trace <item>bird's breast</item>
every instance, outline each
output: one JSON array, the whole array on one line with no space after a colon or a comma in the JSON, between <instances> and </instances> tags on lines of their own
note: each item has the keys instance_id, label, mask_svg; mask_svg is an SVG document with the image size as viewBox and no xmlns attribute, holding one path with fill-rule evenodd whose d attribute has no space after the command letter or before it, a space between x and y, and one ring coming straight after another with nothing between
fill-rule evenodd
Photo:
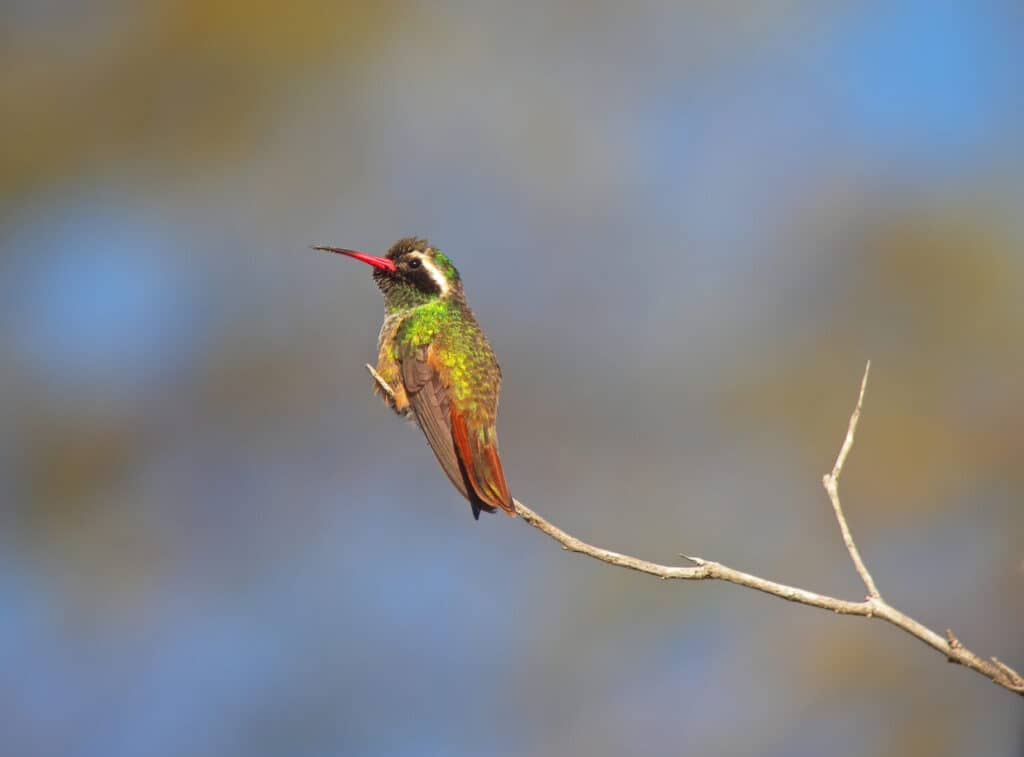
<instances>
[{"instance_id":1,"label":"bird's breast","mask_svg":"<svg viewBox=\"0 0 1024 757\"><path fill-rule=\"evenodd\" d=\"M397 331L409 314L401 313L393 313L386 316L379 332L378 339L378 350L381 349L394 338Z\"/></svg>"}]
</instances>

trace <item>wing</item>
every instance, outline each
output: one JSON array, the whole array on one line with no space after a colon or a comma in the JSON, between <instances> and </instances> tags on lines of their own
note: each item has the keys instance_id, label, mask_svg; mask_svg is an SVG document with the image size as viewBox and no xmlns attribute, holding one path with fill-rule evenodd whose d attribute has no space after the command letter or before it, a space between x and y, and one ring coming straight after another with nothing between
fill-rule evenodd
<instances>
[{"instance_id":1,"label":"wing","mask_svg":"<svg viewBox=\"0 0 1024 757\"><path fill-rule=\"evenodd\" d=\"M498 456L492 423L489 429L473 427L473 418L461 411L449 399L447 372L430 344L410 349L400 357L402 382L417 421L443 470L456 488L470 501L474 516L478 519L480 510L491 512L499 506L514 515L514 509Z\"/></svg>"},{"instance_id":2,"label":"wing","mask_svg":"<svg viewBox=\"0 0 1024 757\"><path fill-rule=\"evenodd\" d=\"M401 357L401 379L418 423L442 468L453 484L465 497L469 498L468 482L463 474L452 437L449 417L450 413L449 400L437 372L428 362L429 346L414 349Z\"/></svg>"}]
</instances>

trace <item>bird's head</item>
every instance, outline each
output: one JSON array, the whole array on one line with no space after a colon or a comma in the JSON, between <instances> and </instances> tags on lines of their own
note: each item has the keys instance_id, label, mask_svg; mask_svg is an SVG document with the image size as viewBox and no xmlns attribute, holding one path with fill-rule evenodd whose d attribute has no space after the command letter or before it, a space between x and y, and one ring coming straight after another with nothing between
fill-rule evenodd
<instances>
[{"instance_id":1,"label":"bird's head","mask_svg":"<svg viewBox=\"0 0 1024 757\"><path fill-rule=\"evenodd\" d=\"M389 312L397 311L428 303L435 300L462 296L462 285L458 271L445 254L422 239L410 237L400 240L391 246L385 256L379 257L355 250L326 246L314 246L315 249L342 254L373 266L373 278L382 292Z\"/></svg>"}]
</instances>

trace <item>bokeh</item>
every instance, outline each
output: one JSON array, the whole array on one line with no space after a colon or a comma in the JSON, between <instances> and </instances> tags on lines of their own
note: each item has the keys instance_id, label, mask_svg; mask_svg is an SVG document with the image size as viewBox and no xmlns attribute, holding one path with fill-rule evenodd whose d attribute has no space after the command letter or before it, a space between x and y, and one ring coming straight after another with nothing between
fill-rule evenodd
<instances>
[{"instance_id":1,"label":"bokeh","mask_svg":"<svg viewBox=\"0 0 1024 757\"><path fill-rule=\"evenodd\" d=\"M568 554L538 533L501 515L474 522L415 430L376 401L362 365L373 358L383 307L365 266L307 248L325 242L380 252L401 235L425 235L453 258L505 371L499 434L512 492L574 535L667 564L684 551L829 594L863 596L820 485L843 435L865 360L874 360L861 431L844 475L844 504L866 561L891 602L940 631L951 626L968 646L1024 667L1024 22L1020 3L865 2L409 3L8 0L0 11L0 734L3 755L267 755L1024 755L1022 701L885 624L833 616L725 585L664 583Z\"/></svg>"}]
</instances>

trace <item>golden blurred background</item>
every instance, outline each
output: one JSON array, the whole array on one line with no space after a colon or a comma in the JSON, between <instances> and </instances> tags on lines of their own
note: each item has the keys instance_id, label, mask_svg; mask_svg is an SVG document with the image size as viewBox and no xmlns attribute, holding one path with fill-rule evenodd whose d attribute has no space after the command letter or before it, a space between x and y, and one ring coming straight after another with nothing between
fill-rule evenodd
<instances>
[{"instance_id":1,"label":"golden blurred background","mask_svg":"<svg viewBox=\"0 0 1024 757\"><path fill-rule=\"evenodd\" d=\"M775 579L855 599L862 594L819 483L840 443L866 358L874 361L861 430L844 476L844 505L866 560L887 599L913 616L1019 668L1024 666L1024 21L1019 3L671 3L249 2L8 0L0 11L0 726L6 755L928 755L1024 755L1021 701L885 625L829 615L721 585L667 584L571 556L516 521L470 517L419 436L374 399L362 364L373 359L382 304L364 267L307 249L314 242L381 251L401 235L425 235L453 257L503 366L502 453L513 493L580 538L665 563L691 552Z\"/></svg>"}]
</instances>

